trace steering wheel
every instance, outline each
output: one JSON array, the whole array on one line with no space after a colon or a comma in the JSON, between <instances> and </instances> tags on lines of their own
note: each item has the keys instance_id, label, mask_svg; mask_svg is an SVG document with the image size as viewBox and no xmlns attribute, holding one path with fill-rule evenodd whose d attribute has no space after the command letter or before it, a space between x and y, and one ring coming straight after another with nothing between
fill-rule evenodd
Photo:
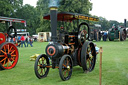
<instances>
[{"instance_id":1,"label":"steering wheel","mask_svg":"<svg viewBox=\"0 0 128 85\"><path fill-rule=\"evenodd\" d=\"M86 30L82 30L78 35L78 40L80 44L83 44L86 39L86 38L87 34L86 36L87 32Z\"/></svg>"},{"instance_id":2,"label":"steering wheel","mask_svg":"<svg viewBox=\"0 0 128 85\"><path fill-rule=\"evenodd\" d=\"M7 29L7 33L9 37L13 38L17 36L17 33L16 28L15 28L12 26L11 26ZM11 34L14 29L14 34L13 35Z\"/></svg>"},{"instance_id":3,"label":"steering wheel","mask_svg":"<svg viewBox=\"0 0 128 85\"><path fill-rule=\"evenodd\" d=\"M78 40L79 44L83 44L86 39L89 39L89 31L90 33L89 29L90 31L89 26L88 24L84 22L85 23L81 23L78 28ZM86 26L88 30L88 35L87 32L85 29L81 29L81 26Z\"/></svg>"}]
</instances>

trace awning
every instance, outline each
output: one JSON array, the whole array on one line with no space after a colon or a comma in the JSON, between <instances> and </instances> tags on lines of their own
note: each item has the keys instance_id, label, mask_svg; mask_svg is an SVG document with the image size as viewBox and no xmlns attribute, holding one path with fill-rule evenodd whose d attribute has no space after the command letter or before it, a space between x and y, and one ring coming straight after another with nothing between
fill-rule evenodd
<instances>
[{"instance_id":1,"label":"awning","mask_svg":"<svg viewBox=\"0 0 128 85\"><path fill-rule=\"evenodd\" d=\"M11 23L11 22L24 23L25 27L26 25L26 21L24 19L20 19L14 18L4 17L0 16L0 22L6 22L7 21Z\"/></svg>"},{"instance_id":2,"label":"awning","mask_svg":"<svg viewBox=\"0 0 128 85\"><path fill-rule=\"evenodd\" d=\"M71 22L71 21L79 19L93 21L99 21L99 19L97 18L91 17L86 15L75 13L64 12L61 12L57 13L57 19L58 21L62 21ZM43 19L50 20L50 14L48 14L44 16Z\"/></svg>"}]
</instances>

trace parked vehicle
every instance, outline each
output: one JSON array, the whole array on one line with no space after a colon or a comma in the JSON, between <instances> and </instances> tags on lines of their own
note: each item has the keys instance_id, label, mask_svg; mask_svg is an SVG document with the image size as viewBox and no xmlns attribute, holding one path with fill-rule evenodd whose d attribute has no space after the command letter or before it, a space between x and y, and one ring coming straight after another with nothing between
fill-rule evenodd
<instances>
[{"instance_id":1,"label":"parked vehicle","mask_svg":"<svg viewBox=\"0 0 128 85\"><path fill-rule=\"evenodd\" d=\"M22 19L13 18L5 17L0 16L0 22L5 22L6 24L7 33L2 33L1 31L0 36L0 70L9 69L11 69L15 67L18 61L19 57L19 53L17 48L16 45L10 42L8 42L6 41L8 37L9 37L13 38L17 36L17 32L15 26L14 28L13 23L17 22L20 23L24 23L26 26L26 21ZM11 32L12 34L12 30L14 30L14 34L12 36ZM9 25L12 25L8 28L9 21L11 24Z\"/></svg>"},{"instance_id":2,"label":"parked vehicle","mask_svg":"<svg viewBox=\"0 0 128 85\"><path fill-rule=\"evenodd\" d=\"M50 14L44 16L43 19L50 20L51 20L51 32L52 36L51 37L51 42L47 45L45 50L46 52L46 54L42 54L38 56L35 62L34 71L35 69L35 74L39 79L47 76L49 72L49 69L52 68L54 69L57 68L59 69L59 73L62 80L69 80L72 74L73 68L73 66L77 66L78 65L83 68L83 71L86 72L90 72L94 69L96 60L96 53L95 48L93 42L89 41L86 40L88 40L90 35L89 30L90 30L89 26L85 21L81 23L78 23L78 28L76 28L74 27L73 31L69 32L66 29L65 31L65 27L61 27L61 29L59 29L58 36L57 35L57 21L66 22L71 22L77 20L75 21L79 22L79 20L85 20L98 21L98 18L91 17L86 15L76 13L60 12L58 13L56 9L56 8L53 7L50 11Z\"/></svg>"}]
</instances>

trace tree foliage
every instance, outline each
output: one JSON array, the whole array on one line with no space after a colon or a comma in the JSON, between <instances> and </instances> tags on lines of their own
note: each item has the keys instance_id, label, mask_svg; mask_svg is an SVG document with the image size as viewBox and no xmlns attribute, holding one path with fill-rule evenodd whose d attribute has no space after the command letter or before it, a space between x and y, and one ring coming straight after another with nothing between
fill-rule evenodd
<instances>
[{"instance_id":1,"label":"tree foliage","mask_svg":"<svg viewBox=\"0 0 128 85\"><path fill-rule=\"evenodd\" d=\"M27 28L26 26L27 31L31 32L29 33L32 34L36 34L36 28L40 27L39 26L39 20L40 22L39 14L37 12L36 8L35 8L32 6L27 4L25 5L20 9L18 10L16 14L18 18L25 19L27 23ZM24 28L23 24L22 27L20 23L19 25L21 29L21 27Z\"/></svg>"},{"instance_id":2,"label":"tree foliage","mask_svg":"<svg viewBox=\"0 0 128 85\"><path fill-rule=\"evenodd\" d=\"M23 4L23 0L0 0L0 16L6 16L6 17L10 16L14 16L16 11L21 8Z\"/></svg>"},{"instance_id":3,"label":"tree foliage","mask_svg":"<svg viewBox=\"0 0 128 85\"><path fill-rule=\"evenodd\" d=\"M79 13L83 14L90 15L89 12L92 8L92 2L91 4L89 0L58 0L60 1L59 6L59 7L58 11L61 12L59 11L64 12L68 12ZM37 30L37 32L40 31L50 31L50 25L49 21L45 20L44 21L42 17L44 17L42 16L49 13L48 2L49 4L48 0L38 0L37 4L37 8L36 6L38 12L40 12L41 18L40 16L41 21L40 22L40 26ZM72 30L73 26L73 24L76 26L76 25L75 21L74 23L70 23L65 24L66 29L67 28L70 26L72 27L68 30ZM59 27L59 26L63 23L58 23L58 29Z\"/></svg>"},{"instance_id":4,"label":"tree foliage","mask_svg":"<svg viewBox=\"0 0 128 85\"><path fill-rule=\"evenodd\" d=\"M89 12L92 8L92 2L91 4L89 0L61 0L60 4L59 11L71 12L75 13L79 13L87 15L89 15Z\"/></svg>"},{"instance_id":5,"label":"tree foliage","mask_svg":"<svg viewBox=\"0 0 128 85\"><path fill-rule=\"evenodd\" d=\"M44 15L49 13L49 0L38 0L37 2L37 6L35 7L32 6L27 4L25 5L23 5L23 0L0 0L0 16L15 18L19 18L23 19L27 21L27 25L26 29L31 33L29 34L36 34L37 32L46 31L50 31L50 21L42 19ZM58 9L58 12L70 12L83 14L91 16L92 15L88 13L92 10L92 2L91 4L90 0L58 0L60 1ZM85 21L92 24L98 23L96 24L101 24L102 28L102 30L107 30L111 27L113 23L119 25L123 25L123 23L120 23L116 21L109 21L106 19L102 17L97 17L100 19L99 22L91 22ZM74 27L78 27L77 26L75 21L71 23L62 24L64 24L65 28L70 31L71 29L72 31ZM1 24L0 22L0 30L1 32L5 32L5 24ZM20 29L21 28L26 28L21 24L17 24L16 22L16 28ZM62 23L60 22L58 22L58 28ZM96 17L98 16L93 16ZM81 21L83 22L82 19Z\"/></svg>"},{"instance_id":6,"label":"tree foliage","mask_svg":"<svg viewBox=\"0 0 128 85\"><path fill-rule=\"evenodd\" d=\"M0 0L0 16L7 17L16 17L15 12L16 14L17 10L21 8L23 4L23 0ZM5 24L1 23L0 24L0 31L2 32L6 32L6 28Z\"/></svg>"}]
</instances>

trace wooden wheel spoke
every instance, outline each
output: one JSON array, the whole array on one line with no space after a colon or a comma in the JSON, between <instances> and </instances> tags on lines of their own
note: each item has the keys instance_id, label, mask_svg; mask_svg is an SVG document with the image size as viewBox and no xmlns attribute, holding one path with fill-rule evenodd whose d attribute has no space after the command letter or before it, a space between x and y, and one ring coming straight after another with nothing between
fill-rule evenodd
<instances>
[{"instance_id":1,"label":"wooden wheel spoke","mask_svg":"<svg viewBox=\"0 0 128 85\"><path fill-rule=\"evenodd\" d=\"M12 45L11 47L8 51L9 53L12 49Z\"/></svg>"},{"instance_id":2,"label":"wooden wheel spoke","mask_svg":"<svg viewBox=\"0 0 128 85\"><path fill-rule=\"evenodd\" d=\"M15 52L15 51L16 50L12 51L11 55Z\"/></svg>"},{"instance_id":3,"label":"wooden wheel spoke","mask_svg":"<svg viewBox=\"0 0 128 85\"><path fill-rule=\"evenodd\" d=\"M66 65L70 64L69 63L68 57L67 59L67 64Z\"/></svg>"},{"instance_id":4,"label":"wooden wheel spoke","mask_svg":"<svg viewBox=\"0 0 128 85\"><path fill-rule=\"evenodd\" d=\"M4 61L7 57L6 57L0 61L0 63Z\"/></svg>"},{"instance_id":5,"label":"wooden wheel spoke","mask_svg":"<svg viewBox=\"0 0 128 85\"><path fill-rule=\"evenodd\" d=\"M89 69L91 66L91 62L92 61L88 60L89 64Z\"/></svg>"},{"instance_id":6,"label":"wooden wheel spoke","mask_svg":"<svg viewBox=\"0 0 128 85\"><path fill-rule=\"evenodd\" d=\"M7 62L7 68L9 65L9 58Z\"/></svg>"},{"instance_id":7,"label":"wooden wheel spoke","mask_svg":"<svg viewBox=\"0 0 128 85\"><path fill-rule=\"evenodd\" d=\"M5 49L6 44L4 47L4 51L6 52L6 47Z\"/></svg>"},{"instance_id":8,"label":"wooden wheel spoke","mask_svg":"<svg viewBox=\"0 0 128 85\"><path fill-rule=\"evenodd\" d=\"M41 75L42 73L42 68L40 73Z\"/></svg>"},{"instance_id":9,"label":"wooden wheel spoke","mask_svg":"<svg viewBox=\"0 0 128 85\"><path fill-rule=\"evenodd\" d=\"M93 64L94 63L92 58L91 63Z\"/></svg>"},{"instance_id":10,"label":"wooden wheel spoke","mask_svg":"<svg viewBox=\"0 0 128 85\"><path fill-rule=\"evenodd\" d=\"M43 68L41 69L42 71L42 76L43 74Z\"/></svg>"},{"instance_id":11,"label":"wooden wheel spoke","mask_svg":"<svg viewBox=\"0 0 128 85\"><path fill-rule=\"evenodd\" d=\"M64 63L63 66L67 68L67 67Z\"/></svg>"},{"instance_id":12,"label":"wooden wheel spoke","mask_svg":"<svg viewBox=\"0 0 128 85\"><path fill-rule=\"evenodd\" d=\"M11 61L8 59L9 64L12 65Z\"/></svg>"},{"instance_id":13,"label":"wooden wheel spoke","mask_svg":"<svg viewBox=\"0 0 128 85\"><path fill-rule=\"evenodd\" d=\"M63 62L65 66L65 59Z\"/></svg>"},{"instance_id":14,"label":"wooden wheel spoke","mask_svg":"<svg viewBox=\"0 0 128 85\"><path fill-rule=\"evenodd\" d=\"M68 70L68 74L69 76L70 69Z\"/></svg>"},{"instance_id":15,"label":"wooden wheel spoke","mask_svg":"<svg viewBox=\"0 0 128 85\"><path fill-rule=\"evenodd\" d=\"M44 60L42 60L42 64L44 64Z\"/></svg>"},{"instance_id":16,"label":"wooden wheel spoke","mask_svg":"<svg viewBox=\"0 0 128 85\"><path fill-rule=\"evenodd\" d=\"M42 64L44 64L44 57L42 57Z\"/></svg>"},{"instance_id":17,"label":"wooden wheel spoke","mask_svg":"<svg viewBox=\"0 0 128 85\"><path fill-rule=\"evenodd\" d=\"M0 55L0 57L6 57L4 55Z\"/></svg>"},{"instance_id":18,"label":"wooden wheel spoke","mask_svg":"<svg viewBox=\"0 0 128 85\"><path fill-rule=\"evenodd\" d=\"M9 53L9 44L8 46L8 55Z\"/></svg>"},{"instance_id":19,"label":"wooden wheel spoke","mask_svg":"<svg viewBox=\"0 0 128 85\"><path fill-rule=\"evenodd\" d=\"M5 58L3 65L4 67L6 60Z\"/></svg>"},{"instance_id":20,"label":"wooden wheel spoke","mask_svg":"<svg viewBox=\"0 0 128 85\"><path fill-rule=\"evenodd\" d=\"M11 57L16 57L16 55L11 55Z\"/></svg>"},{"instance_id":21,"label":"wooden wheel spoke","mask_svg":"<svg viewBox=\"0 0 128 85\"><path fill-rule=\"evenodd\" d=\"M7 53L2 50L1 51L1 52L5 54Z\"/></svg>"},{"instance_id":22,"label":"wooden wheel spoke","mask_svg":"<svg viewBox=\"0 0 128 85\"><path fill-rule=\"evenodd\" d=\"M15 59L11 58L12 61L15 61Z\"/></svg>"},{"instance_id":23,"label":"wooden wheel spoke","mask_svg":"<svg viewBox=\"0 0 128 85\"><path fill-rule=\"evenodd\" d=\"M37 66L41 66L43 65L39 65Z\"/></svg>"},{"instance_id":24,"label":"wooden wheel spoke","mask_svg":"<svg viewBox=\"0 0 128 85\"><path fill-rule=\"evenodd\" d=\"M67 70L65 70L64 75L65 76L66 76Z\"/></svg>"}]
</instances>

